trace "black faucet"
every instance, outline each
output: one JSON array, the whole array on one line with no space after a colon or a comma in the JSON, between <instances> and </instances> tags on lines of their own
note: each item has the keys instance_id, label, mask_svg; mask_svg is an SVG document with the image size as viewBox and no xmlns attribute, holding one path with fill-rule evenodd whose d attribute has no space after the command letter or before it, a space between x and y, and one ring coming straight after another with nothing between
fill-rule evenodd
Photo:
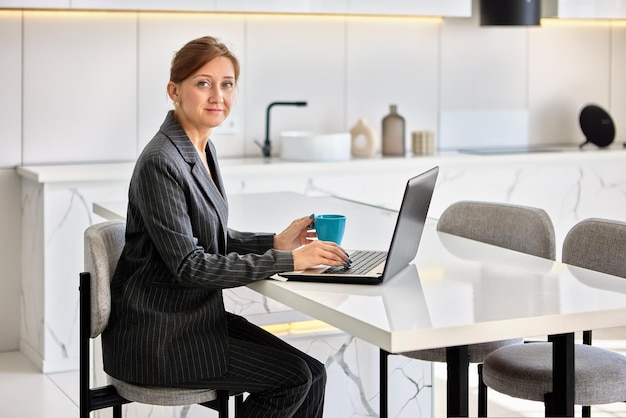
<instances>
[{"instance_id":1,"label":"black faucet","mask_svg":"<svg viewBox=\"0 0 626 418\"><path fill-rule=\"evenodd\" d=\"M270 129L270 110L273 106L277 105L286 106L297 106L301 107L303 106L307 106L307 102L305 101L285 102L281 101L277 101L269 104L266 110L266 122L265 139L263 144L261 144L257 141L254 142L262 149L263 156L268 159L271 155Z\"/></svg>"}]
</instances>

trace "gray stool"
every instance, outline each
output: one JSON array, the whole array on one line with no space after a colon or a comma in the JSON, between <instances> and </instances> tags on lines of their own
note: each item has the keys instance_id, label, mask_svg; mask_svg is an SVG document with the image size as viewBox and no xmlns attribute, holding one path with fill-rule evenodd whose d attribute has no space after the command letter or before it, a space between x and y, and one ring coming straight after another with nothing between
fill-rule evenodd
<instances>
[{"instance_id":1,"label":"gray stool","mask_svg":"<svg viewBox=\"0 0 626 418\"><path fill-rule=\"evenodd\" d=\"M522 345L501 348L488 355L483 364L483 378L486 385L497 391L514 397L544 402L547 415L551 409L549 394L552 392L552 343L531 343ZM563 262L571 266L572 272L581 282L593 287L593 281L586 280L585 270L576 267L598 271L626 278L626 223L598 218L591 218L579 222L568 233L563 242ZM590 416L590 405L594 405L626 401L626 356L600 348L591 346L591 331L586 331L584 336L585 344L575 346L575 404L583 405L583 416Z\"/></svg>"},{"instance_id":2,"label":"gray stool","mask_svg":"<svg viewBox=\"0 0 626 418\"><path fill-rule=\"evenodd\" d=\"M554 227L549 216L543 209L505 203L500 203L469 201L461 201L453 204L446 209L438 221L437 230L446 233L553 260L556 253ZM524 343L522 338L468 345L469 362L478 364L479 381L478 386L478 416L487 416L487 391L482 379L482 363L488 354L499 348ZM407 357L432 362L447 362L447 348L439 348L426 350L398 353ZM386 364L385 352L381 351L381 361ZM456 388L449 388L449 393L456 393ZM458 393L458 396L469 396L464 393Z\"/></svg>"},{"instance_id":3,"label":"gray stool","mask_svg":"<svg viewBox=\"0 0 626 418\"><path fill-rule=\"evenodd\" d=\"M552 392L552 344L547 341L506 347L496 350L486 357L483 367L483 378L486 385L496 391L517 398L545 402L545 395ZM611 403L626 400L626 356L597 347L580 344L575 344L575 405L591 405Z\"/></svg>"},{"instance_id":4,"label":"gray stool","mask_svg":"<svg viewBox=\"0 0 626 418\"><path fill-rule=\"evenodd\" d=\"M112 274L119 259L124 245L125 223L121 221L109 221L90 226L85 232L85 272L80 274L80 318L79 343L80 347L79 376L80 418L88 418L91 411L107 408L113 408L113 418L122 418L122 405L132 402L169 406L199 404L205 407L218 411L220 418L226 418L230 415L228 409L229 395L228 391L211 389L188 389L134 385L108 376L109 385L94 388L90 387L90 339L98 337L108 324L111 306L110 283ZM243 400L243 394L235 394L235 415Z\"/></svg>"}]
</instances>

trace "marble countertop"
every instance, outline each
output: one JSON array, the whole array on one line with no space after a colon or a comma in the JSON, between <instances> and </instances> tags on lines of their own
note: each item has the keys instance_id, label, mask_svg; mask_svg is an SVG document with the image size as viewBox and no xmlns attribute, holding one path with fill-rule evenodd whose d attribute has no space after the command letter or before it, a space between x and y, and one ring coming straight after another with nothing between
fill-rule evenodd
<instances>
[{"instance_id":1,"label":"marble countertop","mask_svg":"<svg viewBox=\"0 0 626 418\"><path fill-rule=\"evenodd\" d=\"M31 166L18 166L16 169L18 174L24 178L39 183L57 183L75 181L98 181L121 180L127 180L131 177L135 162L117 162L115 163L70 164Z\"/></svg>"},{"instance_id":2,"label":"marble countertop","mask_svg":"<svg viewBox=\"0 0 626 418\"><path fill-rule=\"evenodd\" d=\"M460 152L441 152L427 156L385 157L379 156L367 159L356 159L340 162L295 162L283 161L278 157L267 160L260 158L224 158L220 160L222 174L229 177L246 176L283 176L287 173L294 174L308 174L315 172L315 176L334 176L346 173L371 172L372 168L387 172L415 167L452 166L502 164L541 164L558 162L591 160L596 161L622 159L626 158L626 152L621 145L605 149L586 148L580 151L577 147L565 148L556 152L532 152L522 153L518 152L483 155ZM57 183L77 181L103 181L118 180L125 181L130 179L135 161L126 162L69 164L22 166L16 168L18 174L24 178L39 183Z\"/></svg>"}]
</instances>

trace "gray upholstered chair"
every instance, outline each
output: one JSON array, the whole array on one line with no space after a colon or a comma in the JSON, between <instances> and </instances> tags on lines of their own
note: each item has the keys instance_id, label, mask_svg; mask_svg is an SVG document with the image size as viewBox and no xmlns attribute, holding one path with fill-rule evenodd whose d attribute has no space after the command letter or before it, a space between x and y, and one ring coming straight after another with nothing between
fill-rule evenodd
<instances>
[{"instance_id":1,"label":"gray upholstered chair","mask_svg":"<svg viewBox=\"0 0 626 418\"><path fill-rule=\"evenodd\" d=\"M554 227L550 218L544 210L536 208L511 204L469 201L461 201L453 204L446 209L438 221L437 227L439 231L553 260L555 259L556 251ZM523 343L523 338L468 345L469 362L478 363L479 377L478 416L486 416L487 410L487 392L482 380L482 362L487 355L498 348ZM446 348L399 353L405 356L416 359L438 362L446 362Z\"/></svg>"},{"instance_id":2,"label":"gray upholstered chair","mask_svg":"<svg viewBox=\"0 0 626 418\"><path fill-rule=\"evenodd\" d=\"M139 386L127 383L108 376L109 385L91 389L90 374L90 339L98 337L107 326L111 307L110 281L122 251L124 243L125 225L124 221L109 221L90 226L84 233L85 272L80 274L80 369L79 373L80 377L80 418L87 418L91 411L107 408L113 408L113 418L122 418L122 405L131 402L168 406L198 404L218 411L220 417L228 417L228 407L229 395L228 391L208 389L187 389ZM235 414L243 399L240 393L235 398Z\"/></svg>"},{"instance_id":3,"label":"gray upholstered chair","mask_svg":"<svg viewBox=\"0 0 626 418\"><path fill-rule=\"evenodd\" d=\"M488 355L484 362L483 377L487 386L501 393L518 398L544 402L547 416L551 414L550 393L552 389L552 345L548 341L501 348ZM564 240L561 260L568 265L586 268L626 278L626 223L596 218L582 220L570 230ZM594 405L626 401L626 356L597 347L584 344L575 344L575 405L586 405L583 409L583 416L590 416L589 405ZM582 274L579 279L584 280Z\"/></svg>"}]
</instances>

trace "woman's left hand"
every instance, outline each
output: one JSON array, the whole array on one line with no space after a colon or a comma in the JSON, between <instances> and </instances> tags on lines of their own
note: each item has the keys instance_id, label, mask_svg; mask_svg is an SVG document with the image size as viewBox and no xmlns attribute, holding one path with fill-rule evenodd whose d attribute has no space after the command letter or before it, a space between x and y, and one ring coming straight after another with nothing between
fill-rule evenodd
<instances>
[{"instance_id":1,"label":"woman's left hand","mask_svg":"<svg viewBox=\"0 0 626 418\"><path fill-rule=\"evenodd\" d=\"M274 236L274 248L280 250L286 250L291 251L311 241L309 240L316 237L315 231L310 229L313 223L313 219L307 216L295 220L282 232Z\"/></svg>"}]
</instances>

